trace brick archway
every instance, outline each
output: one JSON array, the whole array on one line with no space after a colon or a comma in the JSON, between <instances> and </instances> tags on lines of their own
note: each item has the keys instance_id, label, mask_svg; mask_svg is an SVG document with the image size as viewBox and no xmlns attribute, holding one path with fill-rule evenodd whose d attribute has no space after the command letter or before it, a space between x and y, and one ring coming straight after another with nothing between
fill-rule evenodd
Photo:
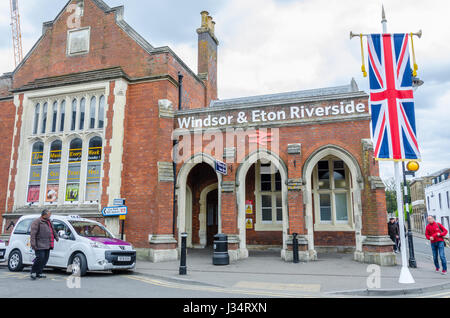
<instances>
[{"instance_id":1,"label":"brick archway","mask_svg":"<svg viewBox=\"0 0 450 318\"><path fill-rule=\"evenodd\" d=\"M353 186L351 187L350 192L353 198L352 202L352 206L354 213L354 220L356 248L355 253L362 253L363 244L362 229L362 214L361 193L364 187L362 173L358 163L352 155L343 148L333 145L327 145L315 151L305 162L303 172L303 178L306 182L304 189L304 196L306 199L306 209L305 213L307 222L306 226L307 230L308 246L309 251L316 255L314 239L314 225L313 216L314 210L312 196L312 188L311 179L313 171L318 162L324 158L331 155L340 159L346 164L350 172Z\"/></svg>"},{"instance_id":2,"label":"brick archway","mask_svg":"<svg viewBox=\"0 0 450 318\"><path fill-rule=\"evenodd\" d=\"M178 240L178 246L181 247L181 239L180 234L187 231L186 222L187 218L186 207L186 199L187 193L186 189L187 185L187 180L190 172L197 164L201 163L205 163L211 166L215 171L215 159L209 155L204 153L199 153L194 155L184 162L177 176L177 206L178 214L177 218ZM219 231L222 229L220 224L221 220L221 198L220 194L218 198L219 202L218 204L219 226ZM218 173L216 173L218 182L219 195L221 191L221 186L222 176ZM192 212L190 216L192 219Z\"/></svg>"},{"instance_id":3,"label":"brick archway","mask_svg":"<svg viewBox=\"0 0 450 318\"><path fill-rule=\"evenodd\" d=\"M280 171L282 183L282 199L283 221L283 245L281 255L284 259L287 248L287 244L289 223L288 212L288 191L287 187L288 173L287 168L283 160L276 154L268 150L263 150L258 150L247 156L236 172L236 183L238 186L237 191L238 219L238 228L240 244L239 247L240 258L244 258L248 257L248 250L246 244L246 230L245 217L246 219L245 204L246 176L251 166L261 159L267 160L273 163L277 168Z\"/></svg>"}]
</instances>

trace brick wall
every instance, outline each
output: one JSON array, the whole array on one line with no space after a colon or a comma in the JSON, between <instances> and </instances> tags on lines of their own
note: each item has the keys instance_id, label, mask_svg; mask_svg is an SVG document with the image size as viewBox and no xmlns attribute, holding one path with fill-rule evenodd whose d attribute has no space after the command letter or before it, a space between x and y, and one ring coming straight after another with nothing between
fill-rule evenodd
<instances>
[{"instance_id":1,"label":"brick wall","mask_svg":"<svg viewBox=\"0 0 450 318\"><path fill-rule=\"evenodd\" d=\"M15 122L15 127L16 135L12 134L14 136L12 148L13 153L11 165L10 176L11 180L9 186L9 199L8 199L6 211L10 213L13 209L14 203L14 193L16 186L15 178L17 174L18 164L18 151L20 143L22 123L23 105L23 95L19 95L19 106L17 110L17 119Z\"/></svg>"},{"instance_id":2,"label":"brick wall","mask_svg":"<svg viewBox=\"0 0 450 318\"><path fill-rule=\"evenodd\" d=\"M10 100L0 101L1 116L0 119L0 148L2 155L0 158L0 208L2 212L3 212L6 206L9 173L11 158L15 119L16 108L13 103L13 99ZM2 213L0 213L0 221L2 221Z\"/></svg>"}]
</instances>

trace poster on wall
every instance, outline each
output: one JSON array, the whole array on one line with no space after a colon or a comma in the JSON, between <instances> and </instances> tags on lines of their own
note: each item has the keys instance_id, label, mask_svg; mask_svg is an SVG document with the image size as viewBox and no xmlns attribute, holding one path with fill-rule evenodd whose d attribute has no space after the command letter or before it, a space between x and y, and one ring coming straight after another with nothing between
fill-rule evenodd
<instances>
[{"instance_id":1,"label":"poster on wall","mask_svg":"<svg viewBox=\"0 0 450 318\"><path fill-rule=\"evenodd\" d=\"M100 183L90 183L86 184L86 201L91 202L95 201L99 201L100 195Z\"/></svg>"},{"instance_id":2,"label":"poster on wall","mask_svg":"<svg viewBox=\"0 0 450 318\"><path fill-rule=\"evenodd\" d=\"M66 196L65 201L68 202L77 202L79 199L79 184L68 184L66 188Z\"/></svg>"},{"instance_id":3,"label":"poster on wall","mask_svg":"<svg viewBox=\"0 0 450 318\"><path fill-rule=\"evenodd\" d=\"M49 185L47 186L46 197L46 202L52 203L56 203L58 201L59 185Z\"/></svg>"},{"instance_id":4,"label":"poster on wall","mask_svg":"<svg viewBox=\"0 0 450 318\"><path fill-rule=\"evenodd\" d=\"M38 185L30 185L28 191L28 197L27 202L30 203L39 202L40 188L40 186Z\"/></svg>"},{"instance_id":5,"label":"poster on wall","mask_svg":"<svg viewBox=\"0 0 450 318\"><path fill-rule=\"evenodd\" d=\"M253 229L253 219L247 219L246 222L246 229Z\"/></svg>"},{"instance_id":6,"label":"poster on wall","mask_svg":"<svg viewBox=\"0 0 450 318\"><path fill-rule=\"evenodd\" d=\"M246 214L248 215L252 215L253 213L253 202L251 201L246 201L245 210L246 210Z\"/></svg>"}]
</instances>

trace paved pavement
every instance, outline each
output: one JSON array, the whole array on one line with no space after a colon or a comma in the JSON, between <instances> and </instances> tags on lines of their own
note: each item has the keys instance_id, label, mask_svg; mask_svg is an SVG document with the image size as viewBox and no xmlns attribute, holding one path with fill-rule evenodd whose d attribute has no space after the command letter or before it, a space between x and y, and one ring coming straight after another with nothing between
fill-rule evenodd
<instances>
[{"instance_id":1,"label":"paved pavement","mask_svg":"<svg viewBox=\"0 0 450 318\"><path fill-rule=\"evenodd\" d=\"M250 251L250 258L222 267L212 266L212 251L204 250L188 250L188 276L178 276L178 262L161 263L157 264L144 262L139 263L136 272L173 281L180 281L203 283L227 288L244 287L257 290L261 289L282 290L294 292L320 293L328 295L345 290L364 290L368 288L367 283L368 277L374 272L368 272L368 265L355 262L352 254L318 254L319 261L313 262L296 264L283 262L280 257L279 251ZM380 267L380 289L399 289L424 288L438 285L449 284L450 289L450 276L444 276L434 272L434 267L429 255L430 251L426 244L425 240L416 238L418 269L411 269L411 273L416 280L416 284L406 286L398 283L398 279L400 272L401 266ZM400 255L398 255L398 262L400 265Z\"/></svg>"},{"instance_id":2,"label":"paved pavement","mask_svg":"<svg viewBox=\"0 0 450 318\"><path fill-rule=\"evenodd\" d=\"M113 275L109 273L90 273L80 281L80 288L73 288L76 282L68 274L52 270L47 271L48 279L33 282L29 278L29 269L19 273L10 273L4 264L0 266L0 297L90 297L177 298L203 298L207 297L222 298L321 297L363 297L361 293L341 295L335 292L362 290L367 290L368 265L354 262L351 254L331 254L319 255L319 260L315 262L295 264L282 261L277 250L261 251L251 251L249 259L241 260L228 266L212 266L212 250L188 250L188 276L178 276L178 262L157 263L139 262L135 273L119 275ZM418 268L410 270L417 283L412 285L401 285L397 283L401 266L385 267L380 268L380 289L385 292L376 296L403 297L450 297L450 276L445 276L435 273L430 254L430 248L425 239L414 237ZM406 289L405 294L397 293L401 289Z\"/></svg>"}]
</instances>

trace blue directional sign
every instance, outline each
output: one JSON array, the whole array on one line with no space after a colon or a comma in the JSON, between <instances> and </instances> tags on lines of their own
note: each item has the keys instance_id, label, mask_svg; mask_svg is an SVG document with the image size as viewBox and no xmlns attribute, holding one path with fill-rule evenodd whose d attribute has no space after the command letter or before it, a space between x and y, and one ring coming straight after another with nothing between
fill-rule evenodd
<instances>
[{"instance_id":1,"label":"blue directional sign","mask_svg":"<svg viewBox=\"0 0 450 318\"><path fill-rule=\"evenodd\" d=\"M125 206L125 199L114 199L113 204L115 206Z\"/></svg>"},{"instance_id":2,"label":"blue directional sign","mask_svg":"<svg viewBox=\"0 0 450 318\"><path fill-rule=\"evenodd\" d=\"M223 175L227 175L227 167L226 163L216 160L215 164L215 168L216 172L217 172Z\"/></svg>"},{"instance_id":3,"label":"blue directional sign","mask_svg":"<svg viewBox=\"0 0 450 318\"><path fill-rule=\"evenodd\" d=\"M115 206L113 207L105 207L102 211L103 216L107 217L114 216L118 216L127 215L127 213L128 211L126 206Z\"/></svg>"}]
</instances>

